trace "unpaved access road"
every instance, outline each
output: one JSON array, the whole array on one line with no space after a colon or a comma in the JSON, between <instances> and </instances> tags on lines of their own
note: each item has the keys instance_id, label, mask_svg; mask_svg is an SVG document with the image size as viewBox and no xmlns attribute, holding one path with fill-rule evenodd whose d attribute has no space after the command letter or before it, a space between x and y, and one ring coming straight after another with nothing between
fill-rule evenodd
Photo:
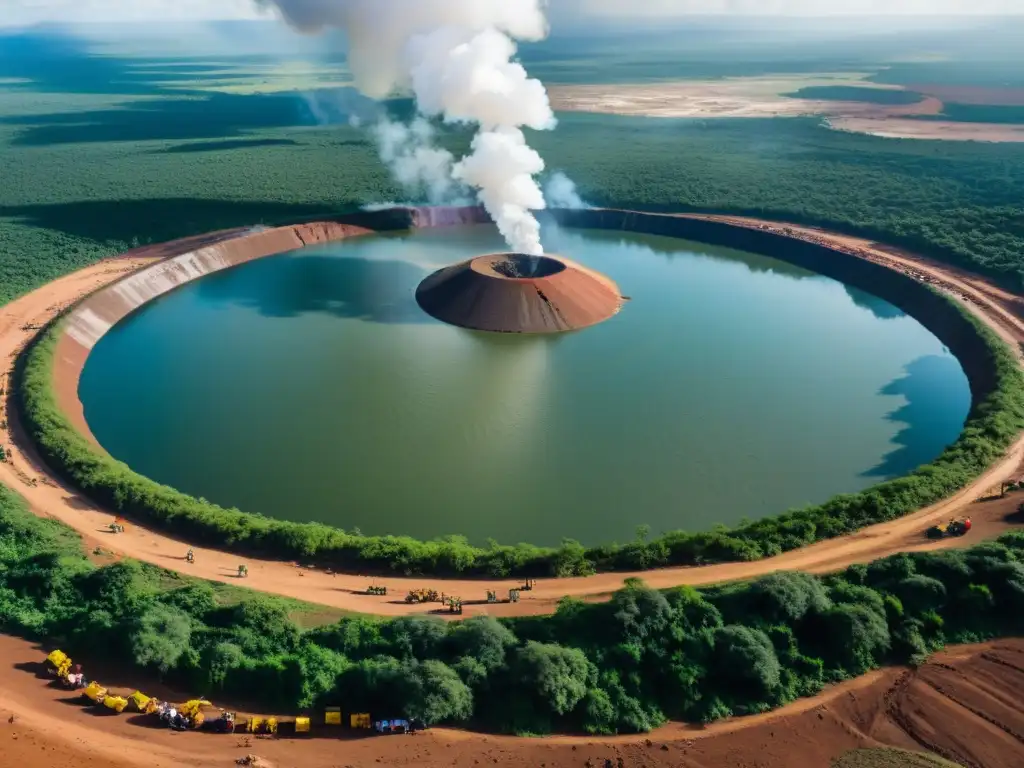
<instances>
[{"instance_id":1,"label":"unpaved access road","mask_svg":"<svg viewBox=\"0 0 1024 768\"><path fill-rule=\"evenodd\" d=\"M886 746L937 753L964 766L1011 768L1024 764L1024 719L1019 704L1024 678L1024 640L1009 640L948 649L915 670L895 668L876 671L770 713L718 722L704 727L673 722L649 734L603 737L567 736L519 738L437 728L411 736L357 738L319 728L305 738L260 738L176 732L153 727L149 718L137 715L104 715L81 705L80 697L56 687L37 675L44 652L26 641L0 636L0 764L30 768L229 768L246 755L260 756L259 768L367 768L378 765L428 767L493 765L538 768L642 768L828 768L833 760L851 749ZM142 680L112 679L102 670L101 678L117 692L128 693L138 684L149 693L174 701L184 697Z\"/></svg>"},{"instance_id":2,"label":"unpaved access road","mask_svg":"<svg viewBox=\"0 0 1024 768\"><path fill-rule=\"evenodd\" d=\"M1024 437L1017 440L1005 457L975 482L951 498L903 518L757 562L671 568L633 573L604 573L589 577L543 579L516 604L487 605L482 599L489 588L504 594L516 581L394 577L380 580L391 592L385 597L363 595L371 579L363 574L343 574L298 567L295 563L247 558L215 550L196 548L196 563L185 563L186 542L136 526L117 536L105 532L113 517L47 471L18 427L16 416L9 397L3 411L12 428L0 432L0 442L12 447L12 461L0 465L0 481L25 496L34 514L58 520L81 532L86 548L102 547L112 558L129 557L190 575L303 600L349 611L388 615L430 612L434 607L405 604L404 592L416 588L430 588L484 604L466 605L466 614L487 613L498 616L553 613L561 597L569 595L590 600L606 599L629 577L641 578L652 587L665 588L683 584L702 585L755 577L778 570L801 570L819 574L901 552L969 545L1010 528L1019 496L978 503L1004 480L1020 476L1024 457ZM952 293L1018 351L1024 339L1024 311L1019 299L978 277L868 241L805 227L731 217L705 217L728 221L737 226L777 229L792 236L825 243L900 270ZM152 260L195 249L198 240L191 240L140 249L117 259L107 260L53 282L0 309L0 358L6 362L5 381L18 352L60 309ZM928 541L923 534L929 526L959 514L970 514L975 524L971 535L960 540ZM242 580L235 577L240 561L248 564L249 578Z\"/></svg>"}]
</instances>

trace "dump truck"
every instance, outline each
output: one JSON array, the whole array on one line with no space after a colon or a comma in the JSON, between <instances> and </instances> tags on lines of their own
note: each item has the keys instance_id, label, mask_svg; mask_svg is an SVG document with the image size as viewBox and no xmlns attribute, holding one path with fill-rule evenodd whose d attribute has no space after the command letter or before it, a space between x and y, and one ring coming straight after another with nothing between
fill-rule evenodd
<instances>
[{"instance_id":1,"label":"dump truck","mask_svg":"<svg viewBox=\"0 0 1024 768\"><path fill-rule=\"evenodd\" d=\"M46 666L49 673L56 678L64 678L70 673L72 665L72 659L60 650L54 650L46 657Z\"/></svg>"},{"instance_id":2,"label":"dump truck","mask_svg":"<svg viewBox=\"0 0 1024 768\"><path fill-rule=\"evenodd\" d=\"M137 712L143 714L152 714L158 711L160 704L157 700L147 696L140 691L136 691L128 697L128 706L131 711Z\"/></svg>"},{"instance_id":3,"label":"dump truck","mask_svg":"<svg viewBox=\"0 0 1024 768\"><path fill-rule=\"evenodd\" d=\"M117 714L121 714L128 705L128 700L123 697L115 695L106 695L102 701L102 706L111 711Z\"/></svg>"},{"instance_id":4,"label":"dump truck","mask_svg":"<svg viewBox=\"0 0 1024 768\"><path fill-rule=\"evenodd\" d=\"M928 538L939 539L947 537L957 537L965 535L969 532L972 526L971 518L953 519L944 524L934 526L927 531Z\"/></svg>"},{"instance_id":5,"label":"dump truck","mask_svg":"<svg viewBox=\"0 0 1024 768\"><path fill-rule=\"evenodd\" d=\"M92 703L100 705L107 696L107 689L96 681L92 681L82 692L83 697Z\"/></svg>"}]
</instances>

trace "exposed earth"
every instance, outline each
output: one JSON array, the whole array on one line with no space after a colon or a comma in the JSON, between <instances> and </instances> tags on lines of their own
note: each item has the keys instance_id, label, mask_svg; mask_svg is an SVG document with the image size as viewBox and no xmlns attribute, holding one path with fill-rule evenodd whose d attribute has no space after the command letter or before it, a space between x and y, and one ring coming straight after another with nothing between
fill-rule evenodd
<instances>
[{"instance_id":1,"label":"exposed earth","mask_svg":"<svg viewBox=\"0 0 1024 768\"><path fill-rule=\"evenodd\" d=\"M37 768L171 768L229 766L251 754L261 758L257 765L281 768L365 768L379 764L423 767L486 765L572 768L719 768L828 768L835 759L854 749L888 746L917 751L929 751L970 768L1010 768L1024 764L1024 715L1017 704L1024 681L1024 641L1013 640L949 649L916 670L900 668L878 671L766 715L729 720L703 728L676 723L641 736L518 738L436 729L413 736L344 738L319 730L298 744L293 739L195 734L148 728L142 715L99 715L81 706L74 696L36 676L44 652L29 642L0 636L0 742L5 764Z\"/></svg>"},{"instance_id":2,"label":"exposed earth","mask_svg":"<svg viewBox=\"0 0 1024 768\"><path fill-rule=\"evenodd\" d=\"M978 104L997 103L1014 105L1021 96L1009 89L959 89L925 85L906 89L922 93L924 99L914 104L891 105L865 102L793 98L783 95L804 87L848 85L879 90L903 90L896 86L883 86L859 79L853 74L825 74L814 77L770 75L766 76L633 84L553 85L548 88L555 110L651 117L712 119L717 118L756 118L822 116L830 128L887 137L1005 142L1024 142L1024 125L946 121L934 117L942 114L945 100Z\"/></svg>"},{"instance_id":3,"label":"exposed earth","mask_svg":"<svg viewBox=\"0 0 1024 768\"><path fill-rule=\"evenodd\" d=\"M130 525L125 533L113 536L106 530L113 517L57 478L38 460L27 438L18 430L17 415L9 397L3 413L11 428L0 432L0 442L12 447L12 460L0 465L0 481L22 493L36 514L57 519L81 532L86 549L102 548L101 560L129 557L209 580L229 583L351 611L390 615L429 612L431 607L405 603L403 596L409 590L428 587L465 600L467 614L518 615L551 613L566 594L592 600L606 599L629 577L641 578L652 587L665 588L682 584L700 585L749 578L784 569L823 573L902 551L921 551L953 546L967 546L1013 527L1020 494L978 502L1000 488L1001 481L1018 478L1024 470L1024 438L1017 441L1005 458L963 491L918 513L762 561L542 580L516 604L488 605L483 598L489 588L504 593L519 582L420 578L389 578L379 581L389 587L389 596L370 596L363 594L372 579L361 574L339 574L278 561L252 559L214 550L195 548L196 563L185 563L186 542ZM812 229L731 217L715 217L741 226L774 228L793 236L822 242L900 270L961 298L965 305L1018 351L1024 340L1024 306L1019 299L980 278L871 242ZM4 307L0 315L0 355L8 360L8 370L27 341L62 308L100 287L160 258L191 250L203 241L195 239L143 248L66 276ZM971 515L975 526L966 538L931 541L925 537L926 528L960 514ZM243 580L236 578L239 562L247 563L249 576ZM206 242L235 235L222 233L206 236Z\"/></svg>"}]
</instances>

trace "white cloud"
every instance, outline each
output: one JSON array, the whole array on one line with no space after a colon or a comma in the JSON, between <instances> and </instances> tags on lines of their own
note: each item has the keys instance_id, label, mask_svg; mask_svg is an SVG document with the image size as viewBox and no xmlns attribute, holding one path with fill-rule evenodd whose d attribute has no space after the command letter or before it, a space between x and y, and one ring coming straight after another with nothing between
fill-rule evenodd
<instances>
[{"instance_id":1,"label":"white cloud","mask_svg":"<svg viewBox=\"0 0 1024 768\"><path fill-rule=\"evenodd\" d=\"M253 19L262 16L251 0L0 0L0 26L19 26L45 22L54 22L75 24L89 22L183 21L233 19Z\"/></svg>"},{"instance_id":2,"label":"white cloud","mask_svg":"<svg viewBox=\"0 0 1024 768\"><path fill-rule=\"evenodd\" d=\"M669 17L696 14L721 15L741 14L746 15L782 15L805 16L922 14L933 15L1004 15L1024 13L1024 0L640 0L551 0L554 7L564 6L580 13L596 16L655 17Z\"/></svg>"},{"instance_id":3,"label":"white cloud","mask_svg":"<svg viewBox=\"0 0 1024 768\"><path fill-rule=\"evenodd\" d=\"M1024 13L1024 0L550 0L551 14L559 19L586 17L607 18L676 17L694 14L796 15L808 16L899 14L929 14L996 15ZM41 22L60 22L69 23L127 21L168 21L259 18L261 14L253 0L0 0L0 26L25 25Z\"/></svg>"}]
</instances>

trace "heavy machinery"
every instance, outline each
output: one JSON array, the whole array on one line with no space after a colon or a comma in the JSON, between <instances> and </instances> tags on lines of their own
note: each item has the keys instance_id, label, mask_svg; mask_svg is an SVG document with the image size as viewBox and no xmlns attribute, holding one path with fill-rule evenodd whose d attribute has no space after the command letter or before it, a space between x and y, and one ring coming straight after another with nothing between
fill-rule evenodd
<instances>
[{"instance_id":1,"label":"heavy machinery","mask_svg":"<svg viewBox=\"0 0 1024 768\"><path fill-rule=\"evenodd\" d=\"M238 578L244 578L248 576L248 570L246 565L242 564L238 565L238 570L237 574Z\"/></svg>"},{"instance_id":2,"label":"heavy machinery","mask_svg":"<svg viewBox=\"0 0 1024 768\"><path fill-rule=\"evenodd\" d=\"M342 716L340 707L327 707L325 711L325 716L324 721L325 725L331 725L340 726L342 723Z\"/></svg>"},{"instance_id":3,"label":"heavy machinery","mask_svg":"<svg viewBox=\"0 0 1024 768\"><path fill-rule=\"evenodd\" d=\"M69 690L78 690L86 687L86 682L81 666L76 664L71 669L67 674L59 679L63 687Z\"/></svg>"},{"instance_id":4,"label":"heavy machinery","mask_svg":"<svg viewBox=\"0 0 1024 768\"><path fill-rule=\"evenodd\" d=\"M953 519L944 524L934 526L927 531L928 538L939 539L947 537L957 537L965 535L969 532L972 526L971 519L969 518Z\"/></svg>"},{"instance_id":5,"label":"heavy machinery","mask_svg":"<svg viewBox=\"0 0 1024 768\"><path fill-rule=\"evenodd\" d=\"M371 717L369 713L352 713L350 716L350 728L358 730L368 730L372 728Z\"/></svg>"},{"instance_id":6,"label":"heavy machinery","mask_svg":"<svg viewBox=\"0 0 1024 768\"><path fill-rule=\"evenodd\" d=\"M373 729L377 734L384 735L403 734L409 732L410 725L408 720L400 719L394 720L385 720L375 721L373 725Z\"/></svg>"},{"instance_id":7,"label":"heavy machinery","mask_svg":"<svg viewBox=\"0 0 1024 768\"><path fill-rule=\"evenodd\" d=\"M46 666L49 673L54 677L59 679L64 678L70 673L72 665L72 659L60 650L54 650L46 657Z\"/></svg>"},{"instance_id":8,"label":"heavy machinery","mask_svg":"<svg viewBox=\"0 0 1024 768\"><path fill-rule=\"evenodd\" d=\"M524 584L518 589L521 591L532 591L536 585L536 579L526 579Z\"/></svg>"},{"instance_id":9,"label":"heavy machinery","mask_svg":"<svg viewBox=\"0 0 1024 768\"><path fill-rule=\"evenodd\" d=\"M195 561L195 557L193 549L190 548L187 552L185 557L185 561L190 564L193 564Z\"/></svg>"},{"instance_id":10,"label":"heavy machinery","mask_svg":"<svg viewBox=\"0 0 1024 768\"><path fill-rule=\"evenodd\" d=\"M108 529L111 533L116 534L125 532L125 527L123 523L119 518L108 525Z\"/></svg>"},{"instance_id":11,"label":"heavy machinery","mask_svg":"<svg viewBox=\"0 0 1024 768\"><path fill-rule=\"evenodd\" d=\"M509 589L509 603L518 603L520 598L520 589Z\"/></svg>"},{"instance_id":12,"label":"heavy machinery","mask_svg":"<svg viewBox=\"0 0 1024 768\"><path fill-rule=\"evenodd\" d=\"M143 714L152 714L158 711L160 704L157 700L147 696L140 691L136 691L128 697L128 706L131 711L137 712Z\"/></svg>"},{"instance_id":13,"label":"heavy machinery","mask_svg":"<svg viewBox=\"0 0 1024 768\"><path fill-rule=\"evenodd\" d=\"M296 717L294 724L294 730L296 734L309 734L311 730L311 722L309 717Z\"/></svg>"},{"instance_id":14,"label":"heavy machinery","mask_svg":"<svg viewBox=\"0 0 1024 768\"><path fill-rule=\"evenodd\" d=\"M369 595L378 596L385 596L388 594L388 590L386 586L381 585L371 584L366 590L365 594Z\"/></svg>"},{"instance_id":15,"label":"heavy machinery","mask_svg":"<svg viewBox=\"0 0 1024 768\"><path fill-rule=\"evenodd\" d=\"M102 701L102 706L114 713L121 714L128 705L128 700L123 697L115 695L106 695Z\"/></svg>"},{"instance_id":16,"label":"heavy machinery","mask_svg":"<svg viewBox=\"0 0 1024 768\"><path fill-rule=\"evenodd\" d=\"M213 706L211 702L203 699L193 699L181 705L178 709L178 714L186 719L188 727L194 729L198 729L202 727L206 719L206 714L203 708Z\"/></svg>"},{"instance_id":17,"label":"heavy machinery","mask_svg":"<svg viewBox=\"0 0 1024 768\"><path fill-rule=\"evenodd\" d=\"M107 689L97 682L93 681L83 690L82 694L89 702L100 705L107 696Z\"/></svg>"},{"instance_id":18,"label":"heavy machinery","mask_svg":"<svg viewBox=\"0 0 1024 768\"><path fill-rule=\"evenodd\" d=\"M203 730L220 734L230 734L234 733L236 722L236 714L222 710L219 716L215 718L205 718L200 726Z\"/></svg>"},{"instance_id":19,"label":"heavy machinery","mask_svg":"<svg viewBox=\"0 0 1024 768\"><path fill-rule=\"evenodd\" d=\"M408 603L424 603L441 602L441 597L437 590L429 589L420 589L409 591L404 600Z\"/></svg>"},{"instance_id":20,"label":"heavy machinery","mask_svg":"<svg viewBox=\"0 0 1024 768\"><path fill-rule=\"evenodd\" d=\"M257 735L272 735L277 733L278 729L278 720L273 717L266 718L254 716L246 722L245 728L245 732Z\"/></svg>"},{"instance_id":21,"label":"heavy machinery","mask_svg":"<svg viewBox=\"0 0 1024 768\"><path fill-rule=\"evenodd\" d=\"M446 604L450 613L457 614L463 614L463 600L459 597L450 596L446 600L445 604Z\"/></svg>"},{"instance_id":22,"label":"heavy machinery","mask_svg":"<svg viewBox=\"0 0 1024 768\"><path fill-rule=\"evenodd\" d=\"M497 595L496 591L487 590L487 601L490 605L498 602Z\"/></svg>"}]
</instances>

